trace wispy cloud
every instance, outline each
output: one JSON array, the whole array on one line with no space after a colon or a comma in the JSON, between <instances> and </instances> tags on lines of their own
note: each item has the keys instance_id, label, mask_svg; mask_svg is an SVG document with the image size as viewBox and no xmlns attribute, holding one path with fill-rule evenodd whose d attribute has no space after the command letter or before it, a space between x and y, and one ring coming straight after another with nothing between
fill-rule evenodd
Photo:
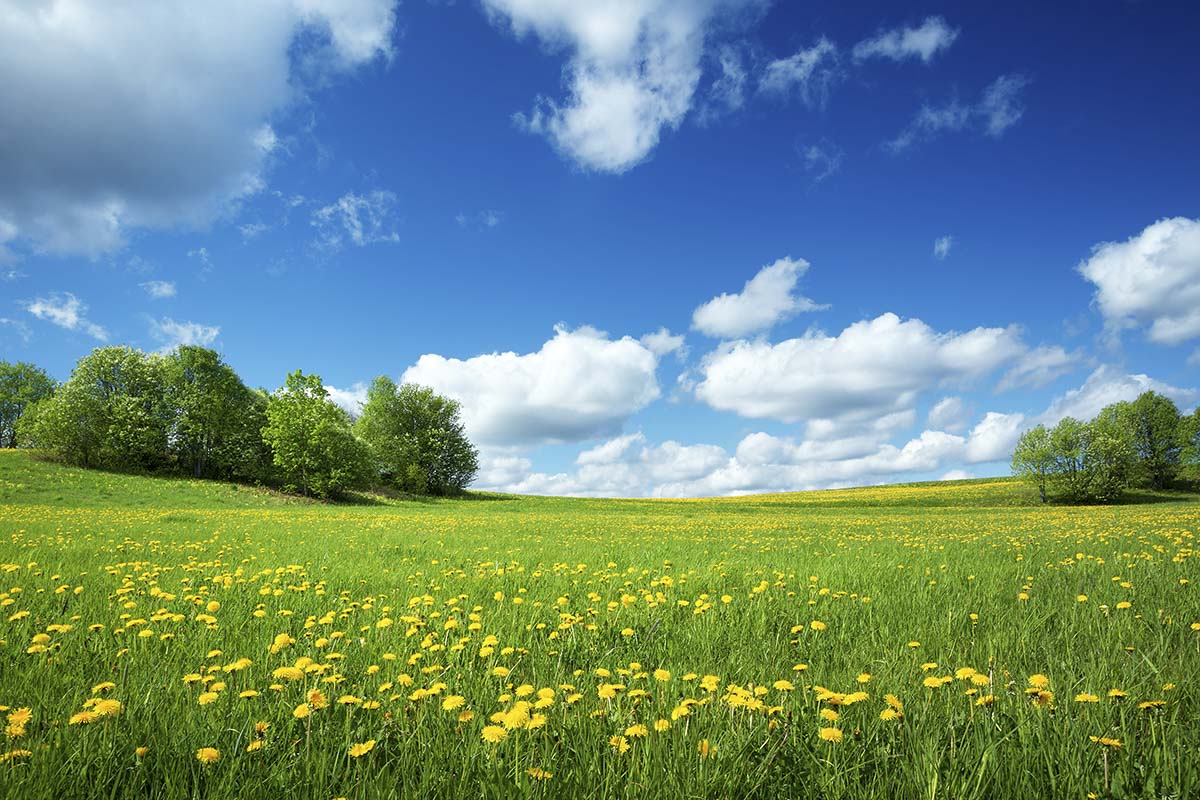
<instances>
[{"instance_id":1,"label":"wispy cloud","mask_svg":"<svg viewBox=\"0 0 1200 800\"><path fill-rule=\"evenodd\" d=\"M158 299L164 299L176 296L176 287L173 282L158 280L153 280L139 284L151 298Z\"/></svg>"},{"instance_id":2,"label":"wispy cloud","mask_svg":"<svg viewBox=\"0 0 1200 800\"><path fill-rule=\"evenodd\" d=\"M44 298L40 297L24 304L26 311L38 318L68 330L81 331L100 341L108 341L109 333L101 326L92 322L86 318L87 306L74 295L68 292L66 293L55 293Z\"/></svg>"}]
</instances>

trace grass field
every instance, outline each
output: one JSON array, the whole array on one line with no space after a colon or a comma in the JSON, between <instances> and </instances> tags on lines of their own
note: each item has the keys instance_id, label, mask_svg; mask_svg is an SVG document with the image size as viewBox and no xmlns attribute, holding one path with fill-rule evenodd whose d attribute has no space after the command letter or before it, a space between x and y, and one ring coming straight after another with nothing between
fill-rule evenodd
<instances>
[{"instance_id":1,"label":"grass field","mask_svg":"<svg viewBox=\"0 0 1200 800\"><path fill-rule=\"evenodd\" d=\"M811 797L890 798L1200 797L1200 556L1200 504L1180 496L1142 496L1143 504L1088 508L1038 507L1033 491L1005 479L698 501L631 501L498 497L469 500L316 505L234 486L88 473L0 451L0 705L6 728L0 790L5 797Z\"/></svg>"}]
</instances>

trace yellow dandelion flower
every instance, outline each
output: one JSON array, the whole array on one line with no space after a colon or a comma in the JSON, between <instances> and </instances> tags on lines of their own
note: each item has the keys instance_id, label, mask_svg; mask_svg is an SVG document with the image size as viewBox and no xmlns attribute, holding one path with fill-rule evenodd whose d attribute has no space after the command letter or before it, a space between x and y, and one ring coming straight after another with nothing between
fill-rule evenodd
<instances>
[{"instance_id":1,"label":"yellow dandelion flower","mask_svg":"<svg viewBox=\"0 0 1200 800\"><path fill-rule=\"evenodd\" d=\"M636 724L631 726L629 726L624 732L624 736L632 738L643 738L649 735L647 726L640 724Z\"/></svg>"},{"instance_id":2,"label":"yellow dandelion flower","mask_svg":"<svg viewBox=\"0 0 1200 800\"><path fill-rule=\"evenodd\" d=\"M821 740L832 743L839 743L843 741L843 731L835 727L823 727L819 729L818 735Z\"/></svg>"},{"instance_id":3,"label":"yellow dandelion flower","mask_svg":"<svg viewBox=\"0 0 1200 800\"><path fill-rule=\"evenodd\" d=\"M700 759L714 758L717 751L717 748L710 743L708 739L701 739L698 743L697 748Z\"/></svg>"},{"instance_id":4,"label":"yellow dandelion flower","mask_svg":"<svg viewBox=\"0 0 1200 800\"><path fill-rule=\"evenodd\" d=\"M145 746L140 746L135 748L135 756L140 759L145 757L149 752L149 747Z\"/></svg>"},{"instance_id":5,"label":"yellow dandelion flower","mask_svg":"<svg viewBox=\"0 0 1200 800\"><path fill-rule=\"evenodd\" d=\"M790 681L780 679L774 682L773 686L774 690L787 692L794 691L795 687Z\"/></svg>"},{"instance_id":6,"label":"yellow dandelion flower","mask_svg":"<svg viewBox=\"0 0 1200 800\"><path fill-rule=\"evenodd\" d=\"M532 778L539 781L552 779L553 774L543 769L535 767L527 768L527 774Z\"/></svg>"},{"instance_id":7,"label":"yellow dandelion flower","mask_svg":"<svg viewBox=\"0 0 1200 800\"><path fill-rule=\"evenodd\" d=\"M83 711L75 714L70 718L68 724L71 725L79 725L90 724L100 717L96 713L89 711Z\"/></svg>"},{"instance_id":8,"label":"yellow dandelion flower","mask_svg":"<svg viewBox=\"0 0 1200 800\"><path fill-rule=\"evenodd\" d=\"M466 701L464 697L457 695L449 695L444 698L441 704L441 708L445 711L453 711L458 709L465 705Z\"/></svg>"},{"instance_id":9,"label":"yellow dandelion flower","mask_svg":"<svg viewBox=\"0 0 1200 800\"><path fill-rule=\"evenodd\" d=\"M483 728L481 734L483 739L487 742L495 744L503 740L508 736L508 732L504 727L497 725L490 725Z\"/></svg>"},{"instance_id":10,"label":"yellow dandelion flower","mask_svg":"<svg viewBox=\"0 0 1200 800\"><path fill-rule=\"evenodd\" d=\"M370 739L365 742L352 745L349 749L349 756L352 758L358 758L370 752L374 747L376 743L375 739Z\"/></svg>"},{"instance_id":11,"label":"yellow dandelion flower","mask_svg":"<svg viewBox=\"0 0 1200 800\"><path fill-rule=\"evenodd\" d=\"M1079 693L1074 698L1075 702L1084 703L1098 703L1100 698L1097 695L1088 693Z\"/></svg>"},{"instance_id":12,"label":"yellow dandelion flower","mask_svg":"<svg viewBox=\"0 0 1200 800\"><path fill-rule=\"evenodd\" d=\"M1049 681L1048 677L1042 674L1035 674L1029 677L1029 686L1039 689L1046 689L1049 685Z\"/></svg>"},{"instance_id":13,"label":"yellow dandelion flower","mask_svg":"<svg viewBox=\"0 0 1200 800\"><path fill-rule=\"evenodd\" d=\"M312 708L306 703L302 703L293 710L292 715L297 719L304 719L310 716Z\"/></svg>"},{"instance_id":14,"label":"yellow dandelion flower","mask_svg":"<svg viewBox=\"0 0 1200 800\"><path fill-rule=\"evenodd\" d=\"M626 752L631 748L625 736L615 735L610 738L609 743L610 747L615 751L622 754Z\"/></svg>"},{"instance_id":15,"label":"yellow dandelion flower","mask_svg":"<svg viewBox=\"0 0 1200 800\"><path fill-rule=\"evenodd\" d=\"M1121 741L1118 739L1106 737L1098 737L1093 735L1089 737L1090 741L1100 744L1103 746L1111 748L1120 748L1123 746Z\"/></svg>"},{"instance_id":16,"label":"yellow dandelion flower","mask_svg":"<svg viewBox=\"0 0 1200 800\"><path fill-rule=\"evenodd\" d=\"M218 700L220 695L216 692L203 692L198 697L198 704L202 706L210 704Z\"/></svg>"},{"instance_id":17,"label":"yellow dandelion flower","mask_svg":"<svg viewBox=\"0 0 1200 800\"><path fill-rule=\"evenodd\" d=\"M210 765L220 760L220 752L217 748L209 747L204 747L197 750L195 756L202 764Z\"/></svg>"},{"instance_id":18,"label":"yellow dandelion flower","mask_svg":"<svg viewBox=\"0 0 1200 800\"><path fill-rule=\"evenodd\" d=\"M823 622L819 620L814 620L810 622L809 627L814 631L823 631L827 629L827 625Z\"/></svg>"},{"instance_id":19,"label":"yellow dandelion flower","mask_svg":"<svg viewBox=\"0 0 1200 800\"><path fill-rule=\"evenodd\" d=\"M669 720L660 717L654 724L654 729L658 732L665 732L670 728L671 724Z\"/></svg>"},{"instance_id":20,"label":"yellow dandelion flower","mask_svg":"<svg viewBox=\"0 0 1200 800\"><path fill-rule=\"evenodd\" d=\"M887 708L880 712L880 719L884 721L893 721L902 717L902 713L893 708Z\"/></svg>"}]
</instances>

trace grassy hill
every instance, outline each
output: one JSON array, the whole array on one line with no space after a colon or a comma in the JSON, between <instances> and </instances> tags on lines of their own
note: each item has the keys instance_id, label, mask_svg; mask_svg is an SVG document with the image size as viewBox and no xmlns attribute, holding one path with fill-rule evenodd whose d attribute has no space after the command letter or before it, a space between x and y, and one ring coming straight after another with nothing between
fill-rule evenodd
<instances>
[{"instance_id":1,"label":"grassy hill","mask_svg":"<svg viewBox=\"0 0 1200 800\"><path fill-rule=\"evenodd\" d=\"M25 451L0 449L0 504L55 505L77 508L277 508L315 506L315 501L260 488L215 481L110 473L64 465ZM536 497L471 492L466 499L544 507L547 511L562 508L612 506L623 509L678 503L718 502L730 509L744 511L796 508L960 507L989 508L1040 506L1036 491L1017 479L1005 477L950 481L907 483L882 486L691 500L663 501ZM1200 501L1200 496L1184 492L1130 490L1124 503ZM348 505L395 506L462 502L427 498L397 499L374 495L356 495Z\"/></svg>"},{"instance_id":2,"label":"grassy hill","mask_svg":"<svg viewBox=\"0 0 1200 800\"><path fill-rule=\"evenodd\" d=\"M1200 797L1200 732L1200 595L1200 504L1192 497L1159 493L1114 507L1041 506L1030 487L1000 479L699 500L603 500L477 495L472 500L366 500L329 505L227 484L90 472L0 451L0 710L7 732L0 749L0 797L280 798L731 797Z\"/></svg>"}]
</instances>

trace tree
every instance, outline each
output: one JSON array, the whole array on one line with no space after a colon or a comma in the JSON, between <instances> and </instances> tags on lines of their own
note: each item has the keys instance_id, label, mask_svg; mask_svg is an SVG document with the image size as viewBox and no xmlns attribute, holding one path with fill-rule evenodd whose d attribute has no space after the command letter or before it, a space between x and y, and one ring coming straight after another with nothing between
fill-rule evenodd
<instances>
[{"instance_id":1,"label":"tree","mask_svg":"<svg viewBox=\"0 0 1200 800\"><path fill-rule=\"evenodd\" d=\"M1072 502L1078 502L1087 499L1087 483L1084 465L1084 456L1086 445L1086 424L1072 417L1064 417L1050 432L1049 443L1054 462L1049 484L1053 492Z\"/></svg>"},{"instance_id":2,"label":"tree","mask_svg":"<svg viewBox=\"0 0 1200 800\"><path fill-rule=\"evenodd\" d=\"M51 396L38 403L32 429L27 431L22 425L23 436L31 443L53 450L63 459L82 466L115 469L155 469L166 462L169 417L163 398L161 359L130 347L100 347L79 361L70 378Z\"/></svg>"},{"instance_id":3,"label":"tree","mask_svg":"<svg viewBox=\"0 0 1200 800\"><path fill-rule=\"evenodd\" d=\"M274 463L282 473L285 489L323 497L337 496L349 489L362 487L368 484L373 474L370 450L352 431L348 414L331 402L319 376L307 375L298 370L288 375L285 386L269 397L266 409L267 424L262 431L263 440L271 447Z\"/></svg>"},{"instance_id":4,"label":"tree","mask_svg":"<svg viewBox=\"0 0 1200 800\"><path fill-rule=\"evenodd\" d=\"M1055 455L1051 443L1051 436L1043 424L1021 434L1012 458L1012 473L1023 478L1037 488L1042 502L1047 503L1047 485L1054 474L1056 463Z\"/></svg>"},{"instance_id":5,"label":"tree","mask_svg":"<svg viewBox=\"0 0 1200 800\"><path fill-rule=\"evenodd\" d=\"M182 345L163 360L164 399L171 417L169 449L180 467L195 477L241 478L247 480L260 480L270 456L260 433L265 423L265 398L246 387L231 367L224 363L216 352L202 347Z\"/></svg>"},{"instance_id":6,"label":"tree","mask_svg":"<svg viewBox=\"0 0 1200 800\"><path fill-rule=\"evenodd\" d=\"M1180 446L1180 471L1183 477L1195 481L1200 481L1200 406L1192 414L1181 419L1177 434Z\"/></svg>"},{"instance_id":7,"label":"tree","mask_svg":"<svg viewBox=\"0 0 1200 800\"><path fill-rule=\"evenodd\" d=\"M37 366L24 362L11 363L6 361L0 361L0 447L16 447L18 423L28 408L45 398L52 395L56 387L56 382Z\"/></svg>"},{"instance_id":8,"label":"tree","mask_svg":"<svg viewBox=\"0 0 1200 800\"><path fill-rule=\"evenodd\" d=\"M1137 462L1134 441L1127 423L1126 411L1118 404L1102 410L1098 416L1084 427L1084 451L1083 466L1086 483L1085 499L1098 502L1111 502L1119 498L1130 483L1134 468Z\"/></svg>"},{"instance_id":9,"label":"tree","mask_svg":"<svg viewBox=\"0 0 1200 800\"><path fill-rule=\"evenodd\" d=\"M1180 412L1173 401L1152 391L1140 394L1132 403L1119 404L1120 419L1129 429L1137 461L1138 477L1156 489L1166 488L1175 477L1178 471L1182 446L1179 437Z\"/></svg>"},{"instance_id":10,"label":"tree","mask_svg":"<svg viewBox=\"0 0 1200 800\"><path fill-rule=\"evenodd\" d=\"M478 469L478 452L466 436L457 401L437 394L432 389L413 384L396 385L391 379L381 375L372 382L361 416L356 424L356 430L370 446L384 480L401 489L412 492L445 495L461 492L473 480Z\"/></svg>"}]
</instances>

